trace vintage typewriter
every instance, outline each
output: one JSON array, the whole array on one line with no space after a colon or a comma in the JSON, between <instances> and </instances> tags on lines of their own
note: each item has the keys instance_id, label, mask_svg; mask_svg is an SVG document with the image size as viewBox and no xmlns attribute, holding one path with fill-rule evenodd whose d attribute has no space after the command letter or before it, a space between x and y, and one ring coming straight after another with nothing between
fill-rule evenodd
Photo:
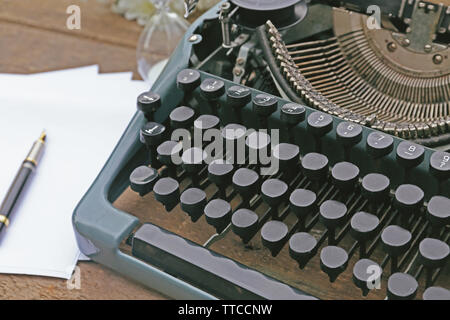
<instances>
[{"instance_id":1,"label":"vintage typewriter","mask_svg":"<svg viewBox=\"0 0 450 320\"><path fill-rule=\"evenodd\" d=\"M194 299L450 299L449 246L450 226L450 7L442 4L415 0L369 1L231 0L221 2L193 23L152 88L137 98L138 110L104 168L74 212L73 223L80 248L90 258L170 297ZM186 1L187 13L193 11L197 1ZM212 148L222 143L223 149Z\"/></svg>"}]
</instances>

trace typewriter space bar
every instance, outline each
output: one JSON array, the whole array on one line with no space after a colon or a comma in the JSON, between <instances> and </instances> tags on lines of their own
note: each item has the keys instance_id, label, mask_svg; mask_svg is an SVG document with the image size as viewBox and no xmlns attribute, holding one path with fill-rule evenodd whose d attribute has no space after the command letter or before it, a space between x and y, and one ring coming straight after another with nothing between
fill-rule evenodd
<instances>
[{"instance_id":1,"label":"typewriter space bar","mask_svg":"<svg viewBox=\"0 0 450 320\"><path fill-rule=\"evenodd\" d=\"M189 283L219 298L227 299L315 299L302 292L252 269L216 253L210 251L173 233L151 224L143 224L133 236L132 251L133 255L163 270L168 273Z\"/></svg>"}]
</instances>

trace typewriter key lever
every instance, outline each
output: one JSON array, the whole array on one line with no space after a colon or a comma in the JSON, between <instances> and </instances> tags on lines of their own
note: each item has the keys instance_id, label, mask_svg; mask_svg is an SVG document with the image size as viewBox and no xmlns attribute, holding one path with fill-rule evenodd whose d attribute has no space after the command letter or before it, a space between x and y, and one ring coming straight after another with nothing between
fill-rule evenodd
<instances>
[{"instance_id":1,"label":"typewriter key lever","mask_svg":"<svg viewBox=\"0 0 450 320\"><path fill-rule=\"evenodd\" d=\"M153 168L145 166L140 166L133 170L130 176L130 186L133 191L137 192L140 196L144 196L152 191L154 186L157 181L159 177L158 172Z\"/></svg>"},{"instance_id":2,"label":"typewriter key lever","mask_svg":"<svg viewBox=\"0 0 450 320\"><path fill-rule=\"evenodd\" d=\"M153 115L161 106L161 99L159 95L150 91L142 93L138 96L137 101L137 105L138 109L144 113L147 120L152 121L153 121Z\"/></svg>"},{"instance_id":3,"label":"typewriter key lever","mask_svg":"<svg viewBox=\"0 0 450 320\"><path fill-rule=\"evenodd\" d=\"M148 122L140 129L140 138L141 142L145 144L149 152L149 161L151 166L158 169L161 165L157 159L157 154L156 150L158 145L162 143L165 137L166 131L166 127L160 123L152 122Z\"/></svg>"}]
</instances>

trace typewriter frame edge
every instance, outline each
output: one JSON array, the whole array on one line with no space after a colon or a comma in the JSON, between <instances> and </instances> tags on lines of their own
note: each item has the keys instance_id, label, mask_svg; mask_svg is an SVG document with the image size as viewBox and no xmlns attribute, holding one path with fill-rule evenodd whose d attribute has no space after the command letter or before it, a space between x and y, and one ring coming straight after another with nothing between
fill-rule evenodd
<instances>
[{"instance_id":1,"label":"typewriter frame edge","mask_svg":"<svg viewBox=\"0 0 450 320\"><path fill-rule=\"evenodd\" d=\"M119 245L139 225L139 220L135 217L114 207L111 203L128 187L128 181L119 176L126 168L132 170L133 164L138 165L143 158L139 153L141 146L136 135L145 120L142 112L136 112L125 131L100 172L73 212L72 219L76 240L81 252L93 260L164 294L175 299L218 299L212 295L166 273L119 250ZM152 89L159 92L172 89L173 81L164 81L169 78L174 79L180 70L188 67L193 44L188 39L201 24L204 20L218 17L218 12L221 2L201 16L190 26L157 81L153 84ZM167 114L158 111L155 115L156 120L166 118ZM171 95L172 100L180 100L176 102L170 101L166 103L179 103L182 99L181 95ZM114 183L121 178L120 183ZM164 111L162 107L159 111Z\"/></svg>"}]
</instances>

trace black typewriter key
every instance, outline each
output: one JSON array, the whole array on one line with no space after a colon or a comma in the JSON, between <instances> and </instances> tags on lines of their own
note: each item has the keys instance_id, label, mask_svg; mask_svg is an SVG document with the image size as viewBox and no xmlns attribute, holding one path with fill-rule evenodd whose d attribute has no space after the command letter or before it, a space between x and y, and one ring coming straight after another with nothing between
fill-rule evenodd
<instances>
[{"instance_id":1,"label":"black typewriter key","mask_svg":"<svg viewBox=\"0 0 450 320\"><path fill-rule=\"evenodd\" d=\"M366 257L366 243L371 240L377 235L380 223L379 218L374 215L364 212L358 212L351 217L350 227L351 225L350 233L353 238L359 242L360 250L360 257Z\"/></svg>"},{"instance_id":2,"label":"black typewriter key","mask_svg":"<svg viewBox=\"0 0 450 320\"><path fill-rule=\"evenodd\" d=\"M218 159L211 162L208 166L208 179L212 182L218 187L219 191L219 196L224 199L226 198L226 187L231 183L231 179L233 174L234 166L222 159Z\"/></svg>"},{"instance_id":3,"label":"black typewriter key","mask_svg":"<svg viewBox=\"0 0 450 320\"><path fill-rule=\"evenodd\" d=\"M295 189L291 194L289 200L290 204L290 208L301 222L301 226L300 230L304 228L306 218L312 213L316 206L317 197L314 192L306 189Z\"/></svg>"},{"instance_id":4,"label":"black typewriter key","mask_svg":"<svg viewBox=\"0 0 450 320\"><path fill-rule=\"evenodd\" d=\"M294 234L289 241L289 253L290 257L297 261L300 269L303 269L312 257L316 254L317 250L317 241L314 236L308 233L303 232L299 232Z\"/></svg>"},{"instance_id":5,"label":"black typewriter key","mask_svg":"<svg viewBox=\"0 0 450 320\"><path fill-rule=\"evenodd\" d=\"M221 233L226 226L230 223L232 210L231 206L227 201L220 199L214 199L207 204L204 209L205 216L207 223L216 228L217 233Z\"/></svg>"},{"instance_id":6,"label":"black typewriter key","mask_svg":"<svg viewBox=\"0 0 450 320\"><path fill-rule=\"evenodd\" d=\"M341 122L336 129L336 137L338 142L343 146L345 155L345 160L350 162L350 152L352 147L359 143L362 139L362 127L356 123L350 122Z\"/></svg>"},{"instance_id":7,"label":"black typewriter key","mask_svg":"<svg viewBox=\"0 0 450 320\"><path fill-rule=\"evenodd\" d=\"M161 104L161 99L159 95L155 93L148 91L149 92L144 92L139 95L137 99L137 108L144 113L146 117L149 121L153 121L153 114L160 108Z\"/></svg>"},{"instance_id":8,"label":"black typewriter key","mask_svg":"<svg viewBox=\"0 0 450 320\"><path fill-rule=\"evenodd\" d=\"M338 201L332 200L325 200L321 205L319 209L320 214L319 219L323 225L327 228L329 232L328 239L328 245L334 245L336 241L335 236L335 232L336 228L342 226L345 222L347 211L347 207L342 203Z\"/></svg>"},{"instance_id":9,"label":"black typewriter key","mask_svg":"<svg viewBox=\"0 0 450 320\"><path fill-rule=\"evenodd\" d=\"M381 281L381 274L382 276L381 267L377 263L369 259L361 259L355 263L353 270L353 274L352 279L355 285L362 290L363 296L366 296L371 288L368 286L372 285L375 289L375 285Z\"/></svg>"},{"instance_id":10,"label":"black typewriter key","mask_svg":"<svg viewBox=\"0 0 450 320\"><path fill-rule=\"evenodd\" d=\"M220 120L217 116L211 115L200 115L194 122L194 129L199 130L202 134L203 135L205 131L212 129L219 129L220 125Z\"/></svg>"},{"instance_id":11,"label":"black typewriter key","mask_svg":"<svg viewBox=\"0 0 450 320\"><path fill-rule=\"evenodd\" d=\"M232 123L225 126L222 130L222 136L224 140L224 145L227 155L227 159L229 159L232 164L240 164L244 163L245 159L245 139L247 128L241 125Z\"/></svg>"},{"instance_id":12,"label":"black typewriter key","mask_svg":"<svg viewBox=\"0 0 450 320\"><path fill-rule=\"evenodd\" d=\"M372 173L365 176L362 181L362 192L363 196L370 201L372 205L377 205L384 202L388 197L390 190L390 181L385 175L374 173Z\"/></svg>"},{"instance_id":13,"label":"black typewriter key","mask_svg":"<svg viewBox=\"0 0 450 320\"><path fill-rule=\"evenodd\" d=\"M258 168L260 163L262 165L269 164L269 159L270 161L269 155L270 137L267 133L258 131L254 131L247 136L245 141L248 153L249 161L250 164L257 164ZM264 161L264 156L268 160Z\"/></svg>"},{"instance_id":14,"label":"black typewriter key","mask_svg":"<svg viewBox=\"0 0 450 320\"><path fill-rule=\"evenodd\" d=\"M321 138L331 131L333 128L333 120L331 116L327 114L320 112L312 112L308 117L307 122L307 126L308 130L314 137L316 145L315 152L321 152Z\"/></svg>"},{"instance_id":15,"label":"black typewriter key","mask_svg":"<svg viewBox=\"0 0 450 320\"><path fill-rule=\"evenodd\" d=\"M153 187L159 178L158 171L152 168L145 166L140 166L133 170L130 176L130 186L133 191L137 192L140 196L144 196L153 190Z\"/></svg>"},{"instance_id":16,"label":"black typewriter key","mask_svg":"<svg viewBox=\"0 0 450 320\"><path fill-rule=\"evenodd\" d=\"M398 145L396 153L397 160L400 165L404 168L405 176L405 182L409 182L410 174L411 169L421 164L424 159L424 155L425 151L424 147L414 143L406 141L403 141Z\"/></svg>"},{"instance_id":17,"label":"black typewriter key","mask_svg":"<svg viewBox=\"0 0 450 320\"><path fill-rule=\"evenodd\" d=\"M443 183L447 181L450 177L450 153L437 151L432 154L430 161L430 165L429 169L431 174L436 178L438 182L439 192L440 194L443 190Z\"/></svg>"},{"instance_id":18,"label":"black typewriter key","mask_svg":"<svg viewBox=\"0 0 450 320\"><path fill-rule=\"evenodd\" d=\"M334 165L331 172L333 183L340 190L345 193L352 191L355 187L358 181L360 171L358 167L351 163L347 162L341 162Z\"/></svg>"},{"instance_id":19,"label":"black typewriter key","mask_svg":"<svg viewBox=\"0 0 450 320\"><path fill-rule=\"evenodd\" d=\"M211 112L215 115L219 115L218 114L220 107L218 100L225 92L225 85L223 81L218 79L211 78L207 78L201 83L200 88L202 95L209 103L211 108Z\"/></svg>"},{"instance_id":20,"label":"black typewriter key","mask_svg":"<svg viewBox=\"0 0 450 320\"><path fill-rule=\"evenodd\" d=\"M181 71L180 71L177 76L177 84L178 88L182 90L186 93L189 93L196 89L200 84L201 83L200 74L197 70L189 69L185 69Z\"/></svg>"},{"instance_id":21,"label":"black typewriter key","mask_svg":"<svg viewBox=\"0 0 450 320\"><path fill-rule=\"evenodd\" d=\"M318 183L325 180L327 177L329 169L328 164L328 159L325 155L317 153L307 153L303 158L301 162L302 167L305 175L307 177L311 180L316 183L316 190L318 187Z\"/></svg>"},{"instance_id":22,"label":"black typewriter key","mask_svg":"<svg viewBox=\"0 0 450 320\"><path fill-rule=\"evenodd\" d=\"M427 287L432 285L432 277L435 269L443 267L448 259L450 253L450 249L447 243L437 239L429 238L425 238L420 242L419 247L419 262L425 267L426 271L426 278L427 276L426 285Z\"/></svg>"},{"instance_id":23,"label":"black typewriter key","mask_svg":"<svg viewBox=\"0 0 450 320\"><path fill-rule=\"evenodd\" d=\"M287 103L281 107L281 111L280 116L281 121L289 126L295 126L305 120L306 112L306 110L304 106L294 103Z\"/></svg>"},{"instance_id":24,"label":"black typewriter key","mask_svg":"<svg viewBox=\"0 0 450 320\"><path fill-rule=\"evenodd\" d=\"M299 160L300 150L298 146L293 144L284 143L280 143L274 147L272 151L272 155L273 161L277 161L279 166L280 170L290 172L295 171L297 167Z\"/></svg>"},{"instance_id":25,"label":"black typewriter key","mask_svg":"<svg viewBox=\"0 0 450 320\"><path fill-rule=\"evenodd\" d=\"M179 190L179 186L178 182L174 179L169 177L159 179L156 183L153 188L154 195L156 200L162 203L165 207L167 211L171 211L177 204L179 200L180 191Z\"/></svg>"},{"instance_id":26,"label":"black typewriter key","mask_svg":"<svg viewBox=\"0 0 450 320\"><path fill-rule=\"evenodd\" d=\"M347 252L343 249L339 247L335 246L327 246L322 249L320 255L320 264L321 270L329 276L330 282L334 282L337 278L346 268L348 264L348 256Z\"/></svg>"},{"instance_id":27,"label":"black typewriter key","mask_svg":"<svg viewBox=\"0 0 450 320\"><path fill-rule=\"evenodd\" d=\"M264 224L261 230L261 237L263 245L270 250L271 254L275 257L279 252L282 248L286 241L288 234L289 230L286 224L280 221L269 221Z\"/></svg>"},{"instance_id":28,"label":"black typewriter key","mask_svg":"<svg viewBox=\"0 0 450 320\"><path fill-rule=\"evenodd\" d=\"M294 133L291 129L305 120L306 110L304 106L294 103L287 103L281 107L280 115L280 119L287 127L288 134L289 138L289 142L294 143Z\"/></svg>"},{"instance_id":29,"label":"black typewriter key","mask_svg":"<svg viewBox=\"0 0 450 320\"><path fill-rule=\"evenodd\" d=\"M182 193L180 199L180 204L183 211L187 213L191 218L192 222L196 222L200 218L204 211L205 206L207 201L205 192L203 190L196 188L189 188Z\"/></svg>"},{"instance_id":30,"label":"black typewriter key","mask_svg":"<svg viewBox=\"0 0 450 320\"><path fill-rule=\"evenodd\" d=\"M164 142L158 146L157 150L157 158L159 162L167 166L169 171L169 175L174 178L176 177L176 163L181 160L182 144L181 142L173 141L169 140ZM174 164L174 160L176 160L175 162Z\"/></svg>"},{"instance_id":31,"label":"black typewriter key","mask_svg":"<svg viewBox=\"0 0 450 320\"><path fill-rule=\"evenodd\" d=\"M170 123L172 130L183 128L188 129L191 127L194 121L195 111L191 108L185 106L181 106L176 108L171 112L169 116L170 120Z\"/></svg>"},{"instance_id":32,"label":"black typewriter key","mask_svg":"<svg viewBox=\"0 0 450 320\"><path fill-rule=\"evenodd\" d=\"M391 153L393 149L394 145L394 140L392 136L379 132L373 132L368 135L366 142L366 149L371 157L374 159L378 159L383 157Z\"/></svg>"},{"instance_id":33,"label":"black typewriter key","mask_svg":"<svg viewBox=\"0 0 450 320\"><path fill-rule=\"evenodd\" d=\"M240 193L245 204L248 206L250 200L253 195L258 192L259 175L254 171L250 169L246 168L240 168L233 174L232 180L233 186L238 193Z\"/></svg>"},{"instance_id":34,"label":"black typewriter key","mask_svg":"<svg viewBox=\"0 0 450 320\"><path fill-rule=\"evenodd\" d=\"M384 229L381 235L382 245L384 251L390 256L391 260L391 273L397 272L397 258L404 253L405 253L410 246L411 242L412 236L410 232L396 225L390 225Z\"/></svg>"},{"instance_id":35,"label":"black typewriter key","mask_svg":"<svg viewBox=\"0 0 450 320\"><path fill-rule=\"evenodd\" d=\"M288 185L284 182L278 179L267 179L261 186L261 196L264 202L270 206L272 210L272 217L277 219L277 207L287 198Z\"/></svg>"},{"instance_id":36,"label":"black typewriter key","mask_svg":"<svg viewBox=\"0 0 450 320\"><path fill-rule=\"evenodd\" d=\"M149 161L152 167L157 169L161 166L157 158L156 147L164 141L166 134L166 127L160 123L152 122L148 122L140 129L140 139L146 146L149 152Z\"/></svg>"},{"instance_id":37,"label":"black typewriter key","mask_svg":"<svg viewBox=\"0 0 450 320\"><path fill-rule=\"evenodd\" d=\"M418 284L415 278L409 274L403 273L398 272L391 275L388 280L387 289L387 295L388 299L393 300L412 300L415 298L418 288Z\"/></svg>"},{"instance_id":38,"label":"black typewriter key","mask_svg":"<svg viewBox=\"0 0 450 320\"><path fill-rule=\"evenodd\" d=\"M241 111L242 108L251 102L252 98L251 97L251 93L250 89L240 86L234 85L230 87L229 87L227 91L227 104L235 110L237 117L238 122L240 123L242 122Z\"/></svg>"},{"instance_id":39,"label":"black typewriter key","mask_svg":"<svg viewBox=\"0 0 450 320\"><path fill-rule=\"evenodd\" d=\"M411 216L418 213L421 208L423 204L424 198L424 192L418 187L414 185L408 184L403 184L398 187L395 193L394 203L400 214L400 224L405 227L407 227L407 223Z\"/></svg>"},{"instance_id":40,"label":"black typewriter key","mask_svg":"<svg viewBox=\"0 0 450 320\"><path fill-rule=\"evenodd\" d=\"M247 243L253 236L257 232L258 228L258 215L252 211L248 209L238 209L232 216L232 228L233 232L241 238L244 243Z\"/></svg>"},{"instance_id":41,"label":"black typewriter key","mask_svg":"<svg viewBox=\"0 0 450 320\"><path fill-rule=\"evenodd\" d=\"M442 196L434 196L429 200L427 207L427 218L430 223L432 227L432 235L438 235L440 230L447 225L450 224L450 199Z\"/></svg>"},{"instance_id":42,"label":"black typewriter key","mask_svg":"<svg viewBox=\"0 0 450 320\"><path fill-rule=\"evenodd\" d=\"M450 300L450 290L440 287L434 286L426 289L423 294L423 300Z\"/></svg>"},{"instance_id":43,"label":"black typewriter key","mask_svg":"<svg viewBox=\"0 0 450 320\"><path fill-rule=\"evenodd\" d=\"M198 173L202 168L206 159L207 155L205 151L197 147L193 147L186 150L182 155L182 166L187 172L191 174L192 181L194 186L198 185L199 179Z\"/></svg>"},{"instance_id":44,"label":"black typewriter key","mask_svg":"<svg viewBox=\"0 0 450 320\"><path fill-rule=\"evenodd\" d=\"M257 94L253 99L253 110L259 118L259 124L260 128L268 128L267 118L274 112L277 110L278 104L278 99L273 96L265 94Z\"/></svg>"}]
</instances>

